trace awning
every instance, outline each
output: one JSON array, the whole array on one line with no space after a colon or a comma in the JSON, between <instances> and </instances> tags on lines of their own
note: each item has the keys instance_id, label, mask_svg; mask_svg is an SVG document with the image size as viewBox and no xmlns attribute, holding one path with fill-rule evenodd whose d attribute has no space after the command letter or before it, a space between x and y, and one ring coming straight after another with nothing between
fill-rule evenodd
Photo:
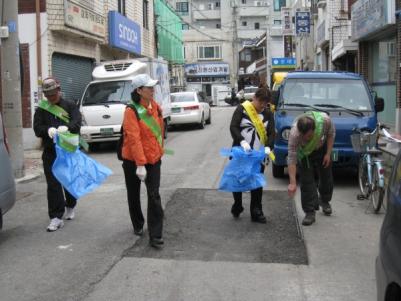
<instances>
[{"instance_id":1,"label":"awning","mask_svg":"<svg viewBox=\"0 0 401 301\"><path fill-rule=\"evenodd\" d=\"M348 52L353 51L357 51L358 49L358 42L354 42L348 39L346 40L342 40L333 48L332 53L332 61L334 61L339 58L346 54Z\"/></svg>"}]
</instances>

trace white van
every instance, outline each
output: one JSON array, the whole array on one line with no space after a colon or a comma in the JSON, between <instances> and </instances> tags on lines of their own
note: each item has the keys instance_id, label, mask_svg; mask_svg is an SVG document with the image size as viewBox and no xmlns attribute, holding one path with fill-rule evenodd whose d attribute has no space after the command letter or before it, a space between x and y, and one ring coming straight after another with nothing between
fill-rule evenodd
<instances>
[{"instance_id":1,"label":"white van","mask_svg":"<svg viewBox=\"0 0 401 301\"><path fill-rule=\"evenodd\" d=\"M141 58L139 59L134 59L104 62L94 68L92 75L94 80L88 84L79 103L82 120L81 134L83 139L93 147L96 142L117 141L120 136L120 131L124 112L127 102L131 100L132 84L132 78L136 75L146 73L160 82L155 88L155 100L162 106L164 120L166 130L169 123L171 112L171 107L169 81L168 65L166 61L159 59Z\"/></svg>"}]
</instances>

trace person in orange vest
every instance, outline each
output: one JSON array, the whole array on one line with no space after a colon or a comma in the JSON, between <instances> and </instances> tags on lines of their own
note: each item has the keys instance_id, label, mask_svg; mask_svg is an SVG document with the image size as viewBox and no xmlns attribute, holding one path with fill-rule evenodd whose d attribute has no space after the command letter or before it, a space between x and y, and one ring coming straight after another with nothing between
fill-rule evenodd
<instances>
[{"instance_id":1,"label":"person in orange vest","mask_svg":"<svg viewBox=\"0 0 401 301\"><path fill-rule=\"evenodd\" d=\"M246 151L253 149L259 150L262 147L269 147L273 150L274 140L274 114L270 111L269 106L271 99L271 94L269 89L265 85L256 91L252 101L246 101L239 105L237 107L233 114L230 126L230 130L233 141L233 146L240 146ZM251 191L251 199L250 208L251 220L254 222L263 223L267 222L262 209L262 202L263 186ZM231 209L232 215L237 219L244 210L242 204L242 192L233 192L234 202ZM261 172L264 172L265 165L261 165Z\"/></svg>"},{"instance_id":2,"label":"person in orange vest","mask_svg":"<svg viewBox=\"0 0 401 301\"><path fill-rule=\"evenodd\" d=\"M122 149L123 167L127 191L129 210L130 215L135 234L139 236L143 235L144 218L142 213L140 197L140 192L141 182L145 183L147 189L148 201L147 221L150 245L155 248L162 248L164 243L162 235L163 225L163 212L159 190L160 185L161 165L161 160L163 153L163 140L164 134L162 111L160 107L154 99L154 86L159 82L151 78L146 74L142 74L134 77L132 81L133 86L132 99L125 110L123 122L123 144Z\"/></svg>"}]
</instances>

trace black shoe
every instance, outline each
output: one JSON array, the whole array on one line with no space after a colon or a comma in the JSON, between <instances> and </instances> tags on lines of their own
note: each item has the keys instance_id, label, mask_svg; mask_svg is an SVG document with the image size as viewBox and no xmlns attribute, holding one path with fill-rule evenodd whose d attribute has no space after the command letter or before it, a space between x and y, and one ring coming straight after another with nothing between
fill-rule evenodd
<instances>
[{"instance_id":1,"label":"black shoe","mask_svg":"<svg viewBox=\"0 0 401 301\"><path fill-rule=\"evenodd\" d=\"M332 209L330 204L328 203L323 203L321 204L323 213L327 216L330 216L332 213Z\"/></svg>"},{"instance_id":2,"label":"black shoe","mask_svg":"<svg viewBox=\"0 0 401 301\"><path fill-rule=\"evenodd\" d=\"M159 249L161 249L163 247L164 243L163 239L161 238L150 238L149 244L154 248Z\"/></svg>"},{"instance_id":3,"label":"black shoe","mask_svg":"<svg viewBox=\"0 0 401 301\"><path fill-rule=\"evenodd\" d=\"M309 213L306 213L305 217L302 222L302 225L307 226L308 226L314 223L315 221L315 213L307 212Z\"/></svg>"},{"instance_id":4,"label":"black shoe","mask_svg":"<svg viewBox=\"0 0 401 301\"><path fill-rule=\"evenodd\" d=\"M237 206L233 205L231 209L231 212L234 218L238 218L243 211L244 211L244 208L242 206L238 207Z\"/></svg>"},{"instance_id":5,"label":"black shoe","mask_svg":"<svg viewBox=\"0 0 401 301\"><path fill-rule=\"evenodd\" d=\"M263 213L262 210L259 209L252 212L251 217L252 222L254 222L266 224L267 222L266 218Z\"/></svg>"},{"instance_id":6,"label":"black shoe","mask_svg":"<svg viewBox=\"0 0 401 301\"><path fill-rule=\"evenodd\" d=\"M141 229L134 229L134 234L138 236L143 236L143 228L139 228Z\"/></svg>"}]
</instances>

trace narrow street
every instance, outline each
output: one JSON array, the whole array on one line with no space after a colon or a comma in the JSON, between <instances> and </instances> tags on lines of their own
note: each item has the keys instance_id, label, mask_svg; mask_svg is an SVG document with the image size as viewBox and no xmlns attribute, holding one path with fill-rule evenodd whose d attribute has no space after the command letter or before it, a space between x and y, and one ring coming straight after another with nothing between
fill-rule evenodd
<instances>
[{"instance_id":1,"label":"narrow street","mask_svg":"<svg viewBox=\"0 0 401 301\"><path fill-rule=\"evenodd\" d=\"M272 229L280 229L281 220L269 209L269 205L294 204L286 197L287 179L273 179L270 167L266 173L268 183L264 195L264 210L268 220L267 225L251 224L249 216L249 199L245 198L245 213L235 222L230 213L230 194L216 191L226 160L219 155L220 148L232 146L228 129L233 107L214 107L212 111L212 123L203 130L189 127L175 129L169 132L167 147L175 151L174 156L164 156L162 167L161 197L166 210L166 248L155 254L146 247L146 236L139 241L134 235L129 216L123 172L112 145L103 145L97 152L89 154L113 170L113 175L101 187L78 202L76 220L65 222L64 228L53 233L45 232L48 222L45 177L17 186L18 200L14 208L4 216L4 226L0 234L0 299L8 301L39 300L210 300L276 300L329 301L376 300L374 264L378 249L378 237L383 214L372 214L365 202L355 199L358 192L355 174L348 171L335 173L335 190L332 203L334 212L330 218L318 213L316 223L309 227L301 227L297 238L305 251L306 261L293 261L293 256L285 263L277 259L289 253L287 245L267 259L257 252L245 251L241 253L232 237L238 237L238 243L243 250L252 250L253 242L261 249L264 235ZM181 252L172 246L174 233L179 236L196 224L194 235L186 236ZM295 200L296 215L300 220L303 216L298 191ZM195 203L200 192L209 205ZM142 191L142 200L147 200L145 187ZM214 200L217 211L209 210ZM222 247L226 254L216 254ZM266 254L270 242L266 241ZM215 219L221 219L221 226ZM221 239L214 241L218 234ZM146 201L142 207L146 211ZM204 224L209 219L210 225Z\"/></svg>"}]
</instances>

